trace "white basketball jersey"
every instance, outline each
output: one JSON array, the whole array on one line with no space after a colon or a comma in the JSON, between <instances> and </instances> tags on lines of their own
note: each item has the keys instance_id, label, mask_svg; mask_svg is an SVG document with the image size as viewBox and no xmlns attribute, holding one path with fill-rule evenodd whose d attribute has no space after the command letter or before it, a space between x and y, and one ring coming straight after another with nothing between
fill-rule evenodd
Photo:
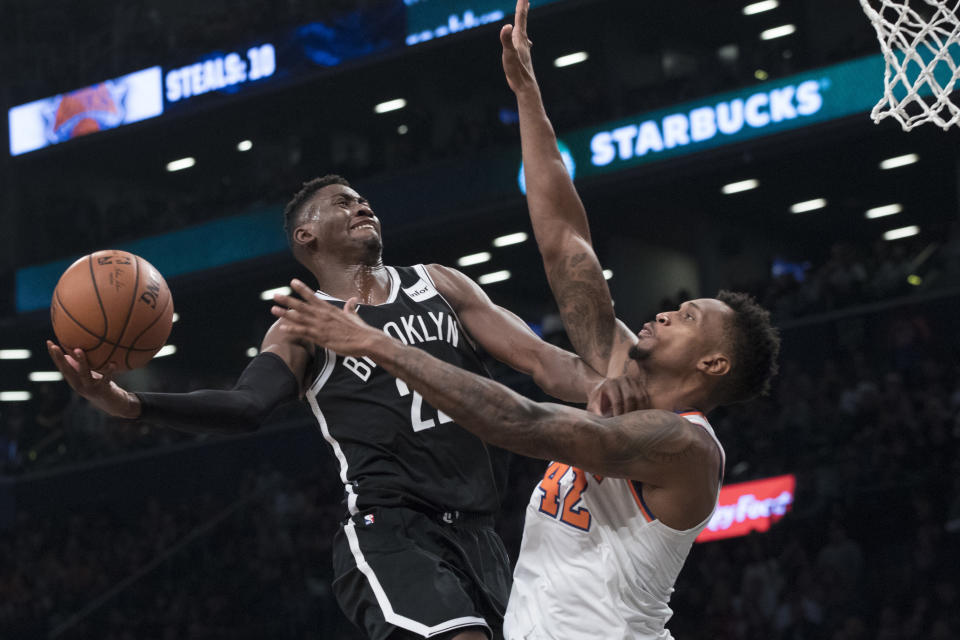
<instances>
[{"instance_id":1,"label":"white basketball jersey","mask_svg":"<svg viewBox=\"0 0 960 640\"><path fill-rule=\"evenodd\" d=\"M567 640L672 639L665 625L672 613L668 603L676 581L696 536L707 526L710 516L688 531L676 531L658 521L644 502L640 483L624 479L604 478L572 466L554 462L549 465L542 481L536 487L527 508L522 543L505 620L506 640ZM701 412L680 414L705 429L716 440L712 427Z\"/></svg>"}]
</instances>

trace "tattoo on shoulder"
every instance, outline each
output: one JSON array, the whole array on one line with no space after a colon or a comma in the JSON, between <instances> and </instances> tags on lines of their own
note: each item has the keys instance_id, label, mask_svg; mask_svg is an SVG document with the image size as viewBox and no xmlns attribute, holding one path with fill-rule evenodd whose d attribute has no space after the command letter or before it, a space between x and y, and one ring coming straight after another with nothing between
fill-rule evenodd
<instances>
[{"instance_id":1,"label":"tattoo on shoulder","mask_svg":"<svg viewBox=\"0 0 960 640\"><path fill-rule=\"evenodd\" d=\"M579 253L562 259L550 269L547 275L561 314L565 328L576 351L584 358L609 361L615 332L615 320L608 288L590 253Z\"/></svg>"},{"instance_id":2,"label":"tattoo on shoulder","mask_svg":"<svg viewBox=\"0 0 960 640\"><path fill-rule=\"evenodd\" d=\"M692 457L697 451L697 442L695 438L687 437L683 430L683 426L668 423L650 427L638 441L637 452L640 458L657 463L669 463Z\"/></svg>"}]
</instances>

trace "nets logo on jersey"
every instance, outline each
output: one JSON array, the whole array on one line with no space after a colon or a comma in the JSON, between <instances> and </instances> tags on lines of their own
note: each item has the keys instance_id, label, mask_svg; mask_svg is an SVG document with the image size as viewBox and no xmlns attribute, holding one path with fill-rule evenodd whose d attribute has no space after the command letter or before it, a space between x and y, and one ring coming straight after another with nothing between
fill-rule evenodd
<instances>
[{"instance_id":1,"label":"nets logo on jersey","mask_svg":"<svg viewBox=\"0 0 960 640\"><path fill-rule=\"evenodd\" d=\"M696 542L743 536L755 531L762 532L768 531L771 525L786 515L794 500L796 480L794 475L790 474L748 482L728 485L722 488L720 494L716 510L707 527L697 538Z\"/></svg>"}]
</instances>

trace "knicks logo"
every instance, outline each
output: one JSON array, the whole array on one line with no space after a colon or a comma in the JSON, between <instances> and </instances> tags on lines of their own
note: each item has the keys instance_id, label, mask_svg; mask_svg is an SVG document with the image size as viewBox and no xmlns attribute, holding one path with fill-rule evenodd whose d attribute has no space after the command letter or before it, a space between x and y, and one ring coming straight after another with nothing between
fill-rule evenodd
<instances>
[{"instance_id":1,"label":"knicks logo","mask_svg":"<svg viewBox=\"0 0 960 640\"><path fill-rule=\"evenodd\" d=\"M124 99L126 91L125 87L111 82L105 82L94 86L78 90L61 96L44 115L46 120L46 136L54 143L63 141L117 126L123 123L125 116Z\"/></svg>"}]
</instances>

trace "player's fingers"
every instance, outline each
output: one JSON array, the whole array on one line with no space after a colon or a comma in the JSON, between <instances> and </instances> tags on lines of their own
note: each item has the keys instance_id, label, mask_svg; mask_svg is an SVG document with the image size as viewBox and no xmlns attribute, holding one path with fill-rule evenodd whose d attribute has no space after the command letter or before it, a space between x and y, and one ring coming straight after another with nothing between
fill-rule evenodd
<instances>
[{"instance_id":1,"label":"player's fingers","mask_svg":"<svg viewBox=\"0 0 960 640\"><path fill-rule=\"evenodd\" d=\"M72 386L75 384L75 371L66 358L60 347L48 340L47 345L49 355L57 368Z\"/></svg>"},{"instance_id":2,"label":"player's fingers","mask_svg":"<svg viewBox=\"0 0 960 640\"><path fill-rule=\"evenodd\" d=\"M347 300L344 306L344 312L349 313L357 313L357 309L359 302L359 297L352 297Z\"/></svg>"},{"instance_id":3,"label":"player's fingers","mask_svg":"<svg viewBox=\"0 0 960 640\"><path fill-rule=\"evenodd\" d=\"M598 393L592 393L588 401L587 408L588 411L596 414L601 415L601 395Z\"/></svg>"},{"instance_id":4,"label":"player's fingers","mask_svg":"<svg viewBox=\"0 0 960 640\"><path fill-rule=\"evenodd\" d=\"M611 415L616 416L621 415L624 410L624 400L621 387L616 383L609 391L608 395L609 399L609 410Z\"/></svg>"},{"instance_id":5,"label":"player's fingers","mask_svg":"<svg viewBox=\"0 0 960 640\"><path fill-rule=\"evenodd\" d=\"M85 353L82 349L77 348L73 350L73 356L77 363L77 372L81 381L88 381L91 377L89 366L86 358Z\"/></svg>"},{"instance_id":6,"label":"player's fingers","mask_svg":"<svg viewBox=\"0 0 960 640\"><path fill-rule=\"evenodd\" d=\"M66 363L60 348L51 341L47 339L46 344L48 353L56 366L63 372L63 367Z\"/></svg>"},{"instance_id":7,"label":"player's fingers","mask_svg":"<svg viewBox=\"0 0 960 640\"><path fill-rule=\"evenodd\" d=\"M529 8L529 0L518 0L515 13L515 29L524 37L526 37L527 31L527 19Z\"/></svg>"},{"instance_id":8,"label":"player's fingers","mask_svg":"<svg viewBox=\"0 0 960 640\"><path fill-rule=\"evenodd\" d=\"M109 385L110 381L117 370L117 366L114 362L110 362L99 372L101 376L99 382L100 384Z\"/></svg>"},{"instance_id":9,"label":"player's fingers","mask_svg":"<svg viewBox=\"0 0 960 640\"><path fill-rule=\"evenodd\" d=\"M505 50L515 51L515 48L512 38L513 29L513 25L507 24L501 29L500 36L501 43Z\"/></svg>"},{"instance_id":10,"label":"player's fingers","mask_svg":"<svg viewBox=\"0 0 960 640\"><path fill-rule=\"evenodd\" d=\"M639 399L631 386L625 383L622 393L623 404L622 405L622 412L627 413L638 410L640 407Z\"/></svg>"},{"instance_id":11,"label":"player's fingers","mask_svg":"<svg viewBox=\"0 0 960 640\"><path fill-rule=\"evenodd\" d=\"M273 305L270 310L273 315L279 318L284 318L288 309L278 305Z\"/></svg>"},{"instance_id":12,"label":"player's fingers","mask_svg":"<svg viewBox=\"0 0 960 640\"><path fill-rule=\"evenodd\" d=\"M605 417L611 416L611 407L610 390L611 382L608 380L604 380L594 388L589 397L588 406L588 410Z\"/></svg>"},{"instance_id":13,"label":"player's fingers","mask_svg":"<svg viewBox=\"0 0 960 640\"><path fill-rule=\"evenodd\" d=\"M291 280L290 287L301 296L302 296L305 301L309 301L315 299L314 292L312 289L303 282L295 278Z\"/></svg>"},{"instance_id":14,"label":"player's fingers","mask_svg":"<svg viewBox=\"0 0 960 640\"><path fill-rule=\"evenodd\" d=\"M273 300L277 305L285 307L289 309L297 309L302 308L305 304L303 300L286 294L274 293Z\"/></svg>"}]
</instances>

